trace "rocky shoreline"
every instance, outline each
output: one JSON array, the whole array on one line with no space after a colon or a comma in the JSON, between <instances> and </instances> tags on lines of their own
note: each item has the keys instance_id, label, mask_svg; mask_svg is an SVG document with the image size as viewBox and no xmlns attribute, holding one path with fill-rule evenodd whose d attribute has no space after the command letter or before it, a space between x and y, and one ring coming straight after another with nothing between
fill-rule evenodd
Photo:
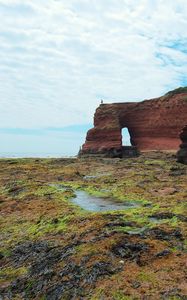
<instances>
[{"instance_id":1,"label":"rocky shoreline","mask_svg":"<svg viewBox=\"0 0 187 300\"><path fill-rule=\"evenodd\" d=\"M93 158L79 159L0 159L0 204L1 208L0 223L1 228L0 243L0 299L45 299L50 300L73 299L186 299L187 294L185 281L186 269L186 204L187 188L186 184L187 172L187 166L176 163L176 158L172 154L160 153L146 153L138 157L126 159ZM135 201L141 205L124 210L103 212L91 212L82 209L70 201L74 195L74 190L81 190L97 197L114 197L122 202ZM68 189L60 190L56 188L55 184L67 185Z\"/></svg>"}]
</instances>

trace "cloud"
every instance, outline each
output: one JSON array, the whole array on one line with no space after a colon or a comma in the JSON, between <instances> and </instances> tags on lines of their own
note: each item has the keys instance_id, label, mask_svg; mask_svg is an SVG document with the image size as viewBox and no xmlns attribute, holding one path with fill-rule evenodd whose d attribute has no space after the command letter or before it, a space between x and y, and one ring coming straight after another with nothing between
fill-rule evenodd
<instances>
[{"instance_id":1,"label":"cloud","mask_svg":"<svg viewBox=\"0 0 187 300\"><path fill-rule=\"evenodd\" d=\"M187 83L187 54L186 50L187 42L187 0L178 0L174 1L166 0L106 0L47 0L28 0L25 4L24 0L0 0L0 15L1 19L0 38L0 113L1 127L31 128L58 127L70 126L74 124L80 124L91 123L95 109L98 105L101 97L106 102L135 101L158 96L171 89Z\"/></svg>"}]
</instances>

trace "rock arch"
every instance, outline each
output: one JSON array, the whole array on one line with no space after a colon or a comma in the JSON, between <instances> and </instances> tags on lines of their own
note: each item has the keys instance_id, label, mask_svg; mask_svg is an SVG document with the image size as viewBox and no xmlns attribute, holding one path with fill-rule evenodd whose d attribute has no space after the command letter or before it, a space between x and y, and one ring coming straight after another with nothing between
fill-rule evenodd
<instances>
[{"instance_id":1,"label":"rock arch","mask_svg":"<svg viewBox=\"0 0 187 300\"><path fill-rule=\"evenodd\" d=\"M131 136L131 143L141 151L148 150L177 150L181 142L179 135L182 129L187 124L187 88L179 89L172 91L161 97L149 100L145 100L141 102L131 102L107 104L101 104L96 110L94 117L94 128L90 129L87 134L85 143L82 148L81 154L104 154L107 156L112 150L119 154L122 149L122 139L121 130L124 126L128 128Z\"/></svg>"}]
</instances>

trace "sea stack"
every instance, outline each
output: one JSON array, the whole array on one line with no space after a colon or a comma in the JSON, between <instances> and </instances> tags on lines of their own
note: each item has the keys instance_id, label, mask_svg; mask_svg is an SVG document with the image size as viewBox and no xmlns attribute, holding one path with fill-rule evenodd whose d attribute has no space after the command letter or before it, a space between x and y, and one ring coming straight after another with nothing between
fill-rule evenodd
<instances>
[{"instance_id":1,"label":"sea stack","mask_svg":"<svg viewBox=\"0 0 187 300\"><path fill-rule=\"evenodd\" d=\"M181 141L182 139L182 144L180 145L180 149L177 153L177 156L178 162L185 164L187 164L187 124L183 129L180 135Z\"/></svg>"}]
</instances>

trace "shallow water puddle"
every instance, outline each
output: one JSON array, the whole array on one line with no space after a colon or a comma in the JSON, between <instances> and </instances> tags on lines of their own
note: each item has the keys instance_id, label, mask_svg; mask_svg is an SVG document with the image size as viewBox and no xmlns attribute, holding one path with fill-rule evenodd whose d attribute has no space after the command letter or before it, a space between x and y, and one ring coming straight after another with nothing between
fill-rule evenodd
<instances>
[{"instance_id":1,"label":"shallow water puddle","mask_svg":"<svg viewBox=\"0 0 187 300\"><path fill-rule=\"evenodd\" d=\"M92 195L90 195L84 191L78 190L79 191L75 191L76 197L71 200L73 203L78 205L84 209L86 210L93 211L105 211L122 210L131 208L139 206L136 204L138 203L130 202L119 202L112 198L96 197Z\"/></svg>"},{"instance_id":2,"label":"shallow water puddle","mask_svg":"<svg viewBox=\"0 0 187 300\"><path fill-rule=\"evenodd\" d=\"M106 176L110 176L110 173L99 173L95 175L87 175L82 178L87 181L100 178Z\"/></svg>"},{"instance_id":3,"label":"shallow water puddle","mask_svg":"<svg viewBox=\"0 0 187 300\"><path fill-rule=\"evenodd\" d=\"M164 218L166 219L161 219L154 217L149 217L148 219L151 223L160 224L166 222L168 220L170 219L168 219Z\"/></svg>"},{"instance_id":4,"label":"shallow water puddle","mask_svg":"<svg viewBox=\"0 0 187 300\"><path fill-rule=\"evenodd\" d=\"M72 198L70 201L75 204L86 210L95 212L110 211L121 210L125 210L131 208L139 207L139 204L135 202L131 201L121 202L113 198L98 197L91 195L86 192L82 190L74 190L76 197ZM67 190L71 188L69 187L68 187L60 185L52 185L55 187L59 190Z\"/></svg>"}]
</instances>

